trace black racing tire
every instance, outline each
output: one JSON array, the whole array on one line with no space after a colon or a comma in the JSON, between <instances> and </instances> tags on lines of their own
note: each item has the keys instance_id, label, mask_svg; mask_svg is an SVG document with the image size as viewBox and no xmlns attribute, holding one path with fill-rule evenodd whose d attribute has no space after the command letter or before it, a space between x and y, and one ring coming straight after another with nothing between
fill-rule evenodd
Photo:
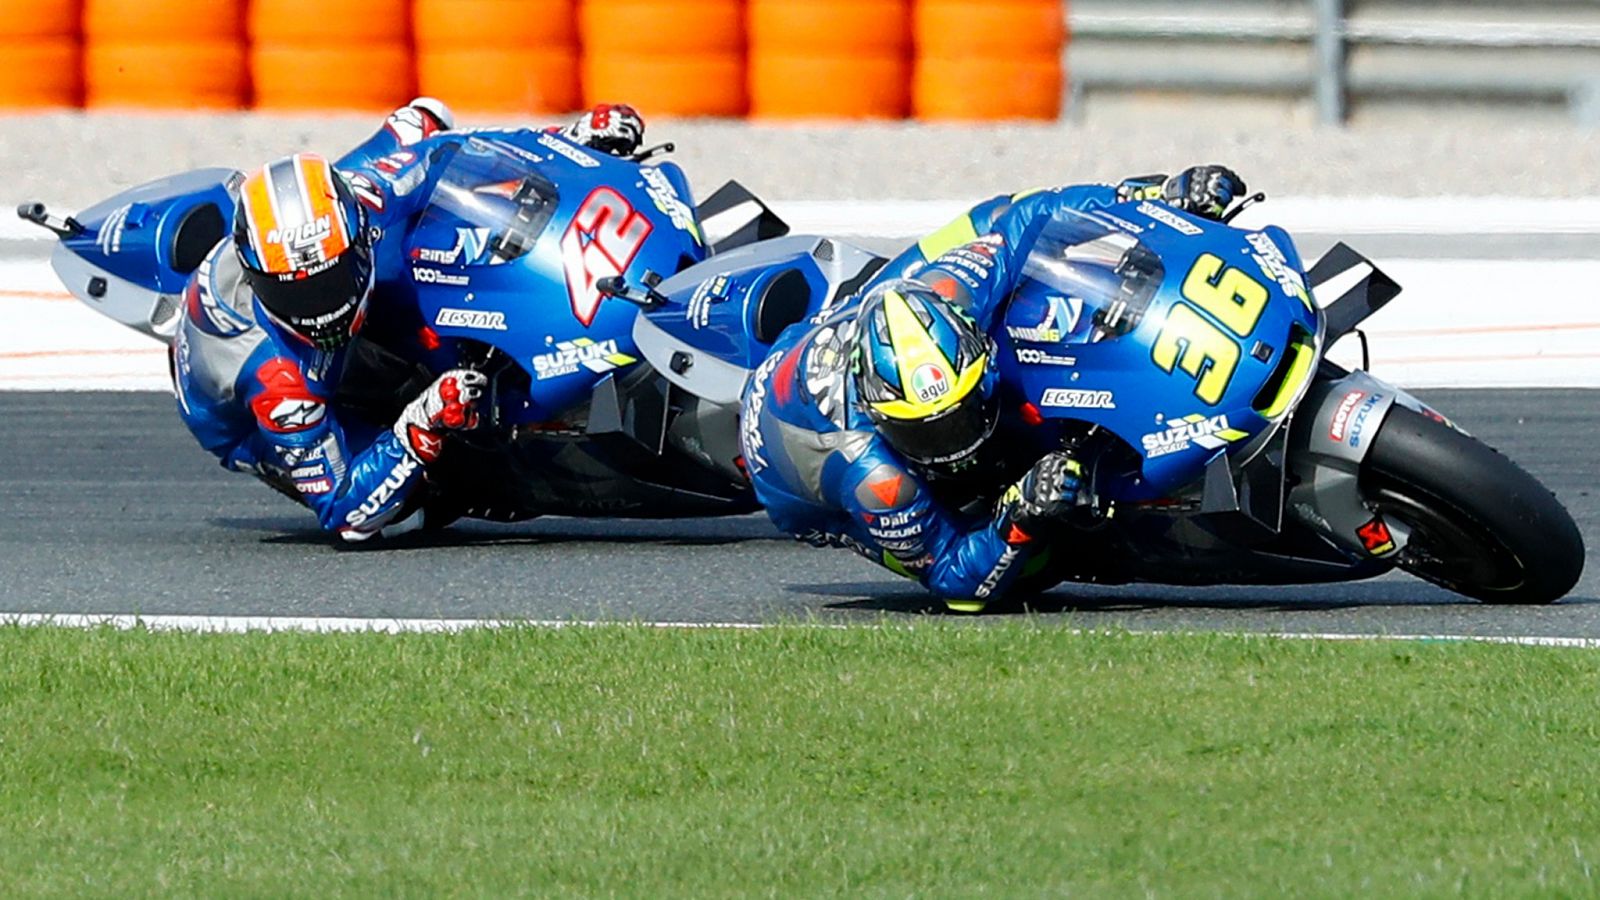
<instances>
[{"instance_id":1,"label":"black racing tire","mask_svg":"<svg viewBox=\"0 0 1600 900\"><path fill-rule=\"evenodd\" d=\"M1400 521L1411 529L1411 537L1397 560L1403 570L1458 593L1489 603L1544 604L1560 599L1577 583L1586 558L1582 536L1567 510L1543 484L1489 446L1413 410L1394 405L1384 421L1362 466L1360 485L1364 500L1388 521Z\"/></svg>"}]
</instances>

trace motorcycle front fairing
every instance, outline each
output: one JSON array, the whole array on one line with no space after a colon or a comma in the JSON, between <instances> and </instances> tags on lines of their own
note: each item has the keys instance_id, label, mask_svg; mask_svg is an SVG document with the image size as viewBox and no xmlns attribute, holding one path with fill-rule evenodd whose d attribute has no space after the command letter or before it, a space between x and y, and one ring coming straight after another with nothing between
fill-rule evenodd
<instances>
[{"instance_id":1,"label":"motorcycle front fairing","mask_svg":"<svg viewBox=\"0 0 1600 900\"><path fill-rule=\"evenodd\" d=\"M421 320L443 341L487 345L513 361L526 375L525 397L501 396L500 411L508 423L549 421L587 402L599 382L624 372L639 360L630 329L637 307L605 301L596 284L613 275L640 282L647 271L666 276L704 258L707 252L682 173L673 165L646 166L598 153L542 131L478 132L463 142L438 177L424 212L408 237L406 251L409 282Z\"/></svg>"},{"instance_id":2,"label":"motorcycle front fairing","mask_svg":"<svg viewBox=\"0 0 1600 900\"><path fill-rule=\"evenodd\" d=\"M1372 542L1374 515L1360 489L1362 467L1375 435L1394 406L1405 406L1455 428L1448 420L1409 393L1359 370L1349 371L1321 357L1323 350L1397 295L1400 287L1366 258L1341 243L1304 275L1306 290L1317 292L1320 331L1313 373L1299 387L1281 392L1282 417L1262 453L1248 457L1213 453L1206 461L1203 477L1184 491L1191 504L1135 506L1118 516L1120 541L1104 555L1113 579L1182 584L1319 582L1370 577L1392 568L1410 538L1403 522L1385 522L1386 542ZM1279 228L1257 232L1291 253L1292 245ZM1300 272L1299 258L1285 253L1285 262ZM1298 283L1290 279L1285 291L1297 295ZM1032 308L1023 322L1039 314Z\"/></svg>"},{"instance_id":3,"label":"motorcycle front fairing","mask_svg":"<svg viewBox=\"0 0 1600 900\"><path fill-rule=\"evenodd\" d=\"M1096 485L1106 499L1129 501L1159 499L1204 477L1208 464L1220 457L1243 461L1262 449L1306 389L1321 349L1321 317L1298 278L1298 258L1288 237L1277 229L1251 233L1185 215L1163 204L1122 203L1100 212L1058 211L1030 251L1021 283L991 333L997 342L1002 382L1015 388L1044 422L1101 429L1119 438L1137 460L1132 469Z\"/></svg>"},{"instance_id":4,"label":"motorcycle front fairing","mask_svg":"<svg viewBox=\"0 0 1600 900\"><path fill-rule=\"evenodd\" d=\"M231 169L210 167L151 182L122 192L72 215L53 252L50 263L68 290L86 305L124 325L161 340L169 340L176 322L176 299L193 272L225 233L232 219L241 173Z\"/></svg>"}]
</instances>

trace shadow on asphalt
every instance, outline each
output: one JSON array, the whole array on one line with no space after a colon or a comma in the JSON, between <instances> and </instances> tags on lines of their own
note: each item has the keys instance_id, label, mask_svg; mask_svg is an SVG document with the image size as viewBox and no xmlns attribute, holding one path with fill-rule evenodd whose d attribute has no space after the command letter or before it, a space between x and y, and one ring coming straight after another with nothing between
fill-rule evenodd
<instances>
[{"instance_id":1,"label":"shadow on asphalt","mask_svg":"<svg viewBox=\"0 0 1600 900\"><path fill-rule=\"evenodd\" d=\"M507 524L474 521L457 523L441 530L412 532L376 541L349 544L311 524L306 517L274 517L212 518L208 524L233 531L265 532L260 543L285 546L327 547L356 552L459 547L520 546L577 543L671 546L706 546L768 541L792 544L794 540L761 521L735 518L686 521L670 520L582 520L554 518Z\"/></svg>"},{"instance_id":2,"label":"shadow on asphalt","mask_svg":"<svg viewBox=\"0 0 1600 900\"><path fill-rule=\"evenodd\" d=\"M1029 597L1009 598L989 607L984 615L1060 614L1065 613L1130 613L1173 609L1232 610L1293 613L1297 612L1481 604L1423 583L1386 580L1328 585L1265 587L1254 586L1189 588L1178 586L1130 585L1123 587L1068 587ZM827 609L865 611L918 615L948 614L942 603L923 591L885 590L883 583L833 583L789 586L791 592L852 598L823 604ZM1325 592L1300 599L1285 599L1288 592ZM1595 598L1568 597L1562 604L1595 603Z\"/></svg>"}]
</instances>

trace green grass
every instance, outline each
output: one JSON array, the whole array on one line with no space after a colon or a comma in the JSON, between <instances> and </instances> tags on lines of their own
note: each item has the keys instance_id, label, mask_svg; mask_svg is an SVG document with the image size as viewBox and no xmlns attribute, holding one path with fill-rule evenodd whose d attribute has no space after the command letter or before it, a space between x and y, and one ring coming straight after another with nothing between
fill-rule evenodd
<instances>
[{"instance_id":1,"label":"green grass","mask_svg":"<svg viewBox=\"0 0 1600 900\"><path fill-rule=\"evenodd\" d=\"M1595 895L1600 848L1600 656L1582 651L1457 644L1331 643L1236 638L1081 635L1024 624L977 628L932 624L907 628L681 631L626 627L483 631L456 635L193 635L0 628L0 894L144 895L621 896L1238 896Z\"/></svg>"}]
</instances>

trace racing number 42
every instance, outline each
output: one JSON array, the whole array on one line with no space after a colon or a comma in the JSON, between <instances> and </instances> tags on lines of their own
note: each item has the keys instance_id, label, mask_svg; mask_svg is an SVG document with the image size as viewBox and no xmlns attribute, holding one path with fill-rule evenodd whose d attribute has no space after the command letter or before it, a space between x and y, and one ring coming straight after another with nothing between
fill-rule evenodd
<instances>
[{"instance_id":1,"label":"racing number 42","mask_svg":"<svg viewBox=\"0 0 1600 900\"><path fill-rule=\"evenodd\" d=\"M586 328L594 321L601 299L595 283L600 279L622 274L638 253L653 227L648 217L635 210L622 195L611 188L602 186L594 189L585 199L561 238L561 252L571 306L574 315Z\"/></svg>"},{"instance_id":2,"label":"racing number 42","mask_svg":"<svg viewBox=\"0 0 1600 900\"><path fill-rule=\"evenodd\" d=\"M1215 405L1223 396L1241 358L1241 341L1253 331L1269 299L1269 289L1239 268L1225 266L1221 258L1209 253L1201 255L1185 278L1181 292L1187 302L1174 305L1152 347L1152 362L1169 374L1178 368L1196 379L1195 395L1209 405Z\"/></svg>"}]
</instances>

